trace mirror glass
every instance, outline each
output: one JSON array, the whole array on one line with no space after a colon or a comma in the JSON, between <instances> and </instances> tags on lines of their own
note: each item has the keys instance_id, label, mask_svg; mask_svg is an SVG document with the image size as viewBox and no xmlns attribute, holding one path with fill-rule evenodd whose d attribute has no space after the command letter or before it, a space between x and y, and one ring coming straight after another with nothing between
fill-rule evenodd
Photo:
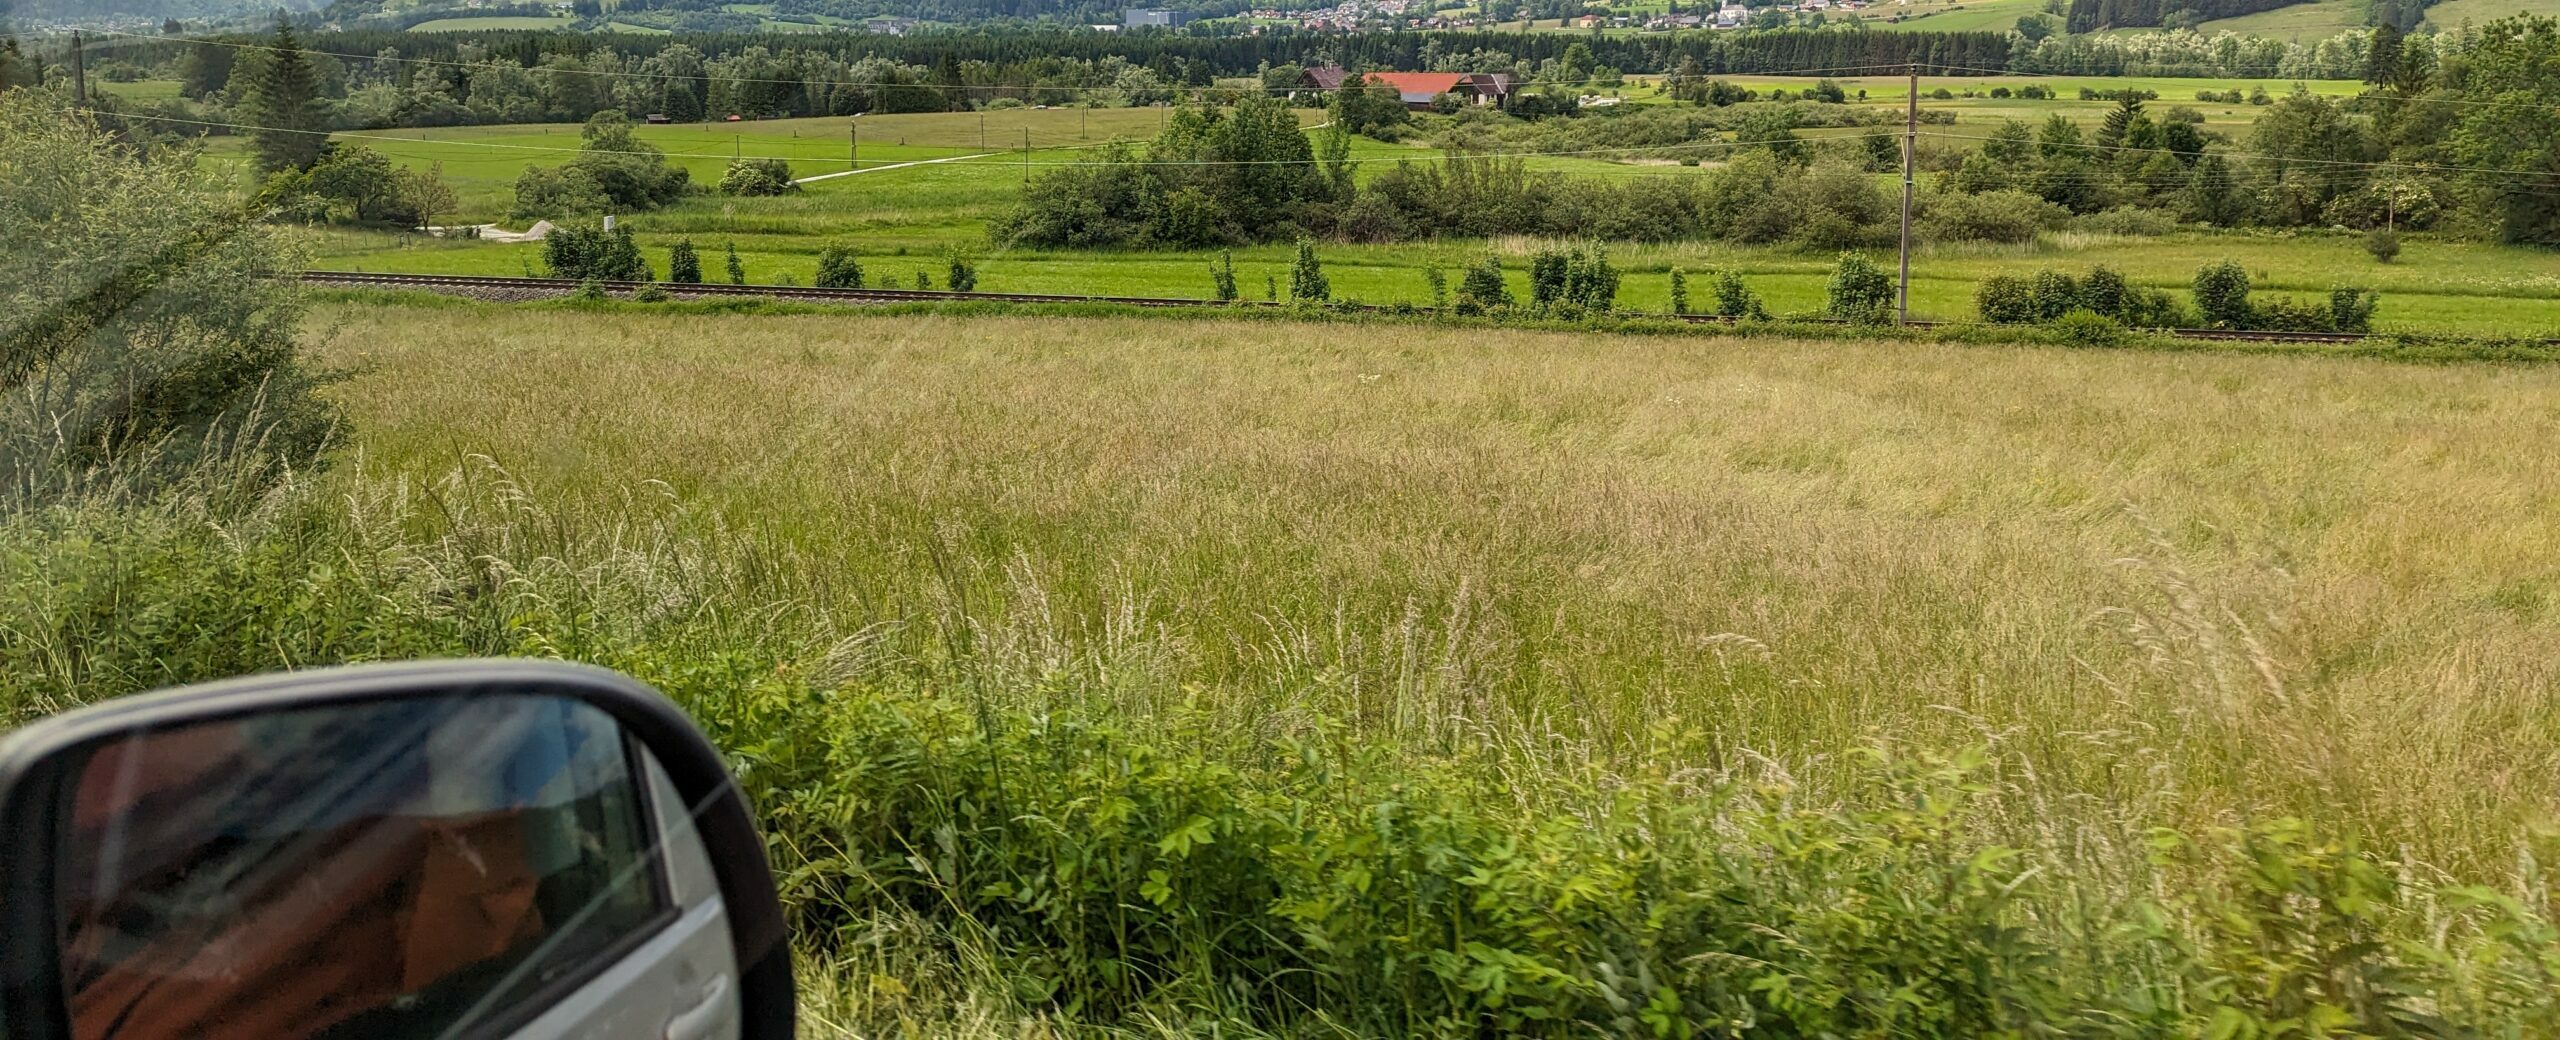
<instances>
[{"instance_id":1,"label":"mirror glass","mask_svg":"<svg viewBox=\"0 0 2560 1040\"><path fill-rule=\"evenodd\" d=\"M93 746L70 774L55 858L61 975L75 1036L135 1038L386 1038L470 1036L595 968L668 911L633 748L610 717L578 700L532 695L456 694L309 707L130 733Z\"/></svg>"}]
</instances>

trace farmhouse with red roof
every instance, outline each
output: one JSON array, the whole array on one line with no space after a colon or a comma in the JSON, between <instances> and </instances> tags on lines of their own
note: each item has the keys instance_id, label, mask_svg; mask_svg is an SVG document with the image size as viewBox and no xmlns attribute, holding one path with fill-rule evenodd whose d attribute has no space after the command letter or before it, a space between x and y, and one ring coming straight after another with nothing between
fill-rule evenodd
<instances>
[{"instance_id":1,"label":"farmhouse with red roof","mask_svg":"<svg viewBox=\"0 0 2560 1040\"><path fill-rule=\"evenodd\" d=\"M1434 98L1446 93L1482 105L1501 105L1512 91L1513 78L1506 73L1411 72L1369 72L1360 78L1365 82L1394 88L1409 109L1428 109ZM1319 66L1304 70L1301 84L1322 91L1338 90L1351 76L1339 67Z\"/></svg>"}]
</instances>

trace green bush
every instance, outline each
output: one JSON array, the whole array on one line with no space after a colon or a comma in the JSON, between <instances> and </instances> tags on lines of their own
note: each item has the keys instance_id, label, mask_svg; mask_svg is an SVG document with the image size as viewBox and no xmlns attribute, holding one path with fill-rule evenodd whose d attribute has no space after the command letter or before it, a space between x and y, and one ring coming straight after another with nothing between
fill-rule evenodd
<instances>
[{"instance_id":1,"label":"green bush","mask_svg":"<svg viewBox=\"0 0 2560 1040\"><path fill-rule=\"evenodd\" d=\"M976 267L973 259L955 248L946 254L946 286L952 292L970 292L975 290L977 280Z\"/></svg>"},{"instance_id":2,"label":"green bush","mask_svg":"<svg viewBox=\"0 0 2560 1040\"><path fill-rule=\"evenodd\" d=\"M1541 310L1551 308L1565 298L1565 283L1570 262L1569 254L1565 250L1545 249L1532 255L1529 273L1531 306Z\"/></svg>"},{"instance_id":3,"label":"green bush","mask_svg":"<svg viewBox=\"0 0 2560 1040\"><path fill-rule=\"evenodd\" d=\"M1289 298L1295 304L1314 304L1326 302L1331 296L1329 283L1324 274L1311 241L1300 240L1290 271Z\"/></svg>"},{"instance_id":4,"label":"green bush","mask_svg":"<svg viewBox=\"0 0 2560 1040\"><path fill-rule=\"evenodd\" d=\"M545 262L553 278L602 281L650 281L653 274L627 227L619 226L610 231L595 226L559 225L544 240Z\"/></svg>"},{"instance_id":5,"label":"green bush","mask_svg":"<svg viewBox=\"0 0 2560 1040\"><path fill-rule=\"evenodd\" d=\"M1891 279L1879 268L1859 254L1844 251L1839 256L1828 284L1826 313L1833 317L1866 324L1880 324L1891 320L1894 316L1895 288Z\"/></svg>"},{"instance_id":6,"label":"green bush","mask_svg":"<svg viewBox=\"0 0 2560 1040\"><path fill-rule=\"evenodd\" d=\"M2076 308L2050 322L2047 327L2057 339L2068 345L2097 347L2119 345L2128 337L2126 328L2114 319L2085 308Z\"/></svg>"},{"instance_id":7,"label":"green bush","mask_svg":"<svg viewBox=\"0 0 2560 1040\"><path fill-rule=\"evenodd\" d=\"M814 287L859 289L864 287L864 272L852 247L839 243L831 243L823 248L819 256L813 283Z\"/></svg>"},{"instance_id":8,"label":"green bush","mask_svg":"<svg viewBox=\"0 0 2560 1040\"><path fill-rule=\"evenodd\" d=\"M1719 274L1714 287L1718 316L1737 319L1766 319L1768 315L1758 294L1749 288L1737 272L1727 270Z\"/></svg>"},{"instance_id":9,"label":"green bush","mask_svg":"<svg viewBox=\"0 0 2560 1040\"><path fill-rule=\"evenodd\" d=\"M1931 197L1916 229L1920 238L1926 241L1974 241L2004 243L2029 243L2043 230L2059 225L2070 216L2066 209L2027 193L2011 189L1973 194L1958 192Z\"/></svg>"},{"instance_id":10,"label":"green bush","mask_svg":"<svg viewBox=\"0 0 2560 1040\"><path fill-rule=\"evenodd\" d=\"M48 90L0 90L0 227L15 229L0 257L0 478L0 513L86 488L152 495L214 474L247 492L282 474L316 465L338 415L321 393L327 377L303 353L300 294L288 274L302 266L288 239L241 208L232 182L182 149L140 148L62 110L62 96Z\"/></svg>"},{"instance_id":11,"label":"green bush","mask_svg":"<svg viewBox=\"0 0 2560 1040\"><path fill-rule=\"evenodd\" d=\"M2394 261L2402 251L2401 236L2394 230L2386 228L2377 228L2367 233L2364 242L2364 247L2379 263L2388 264Z\"/></svg>"},{"instance_id":12,"label":"green bush","mask_svg":"<svg viewBox=\"0 0 2560 1040\"><path fill-rule=\"evenodd\" d=\"M2045 269L2037 272L2029 278L2028 293L2030 303L2037 321L2054 321L2081 304L2080 288L2078 282L2070 276L2057 270Z\"/></svg>"},{"instance_id":13,"label":"green bush","mask_svg":"<svg viewBox=\"0 0 2560 1040\"><path fill-rule=\"evenodd\" d=\"M1994 274L1980 283L1976 292L1977 309L1983 321L2007 324L2027 324L2039 320L2030 283L2026 278L2008 274Z\"/></svg>"},{"instance_id":14,"label":"green bush","mask_svg":"<svg viewBox=\"0 0 2560 1040\"><path fill-rule=\"evenodd\" d=\"M688 238L680 240L671 248L668 281L681 284L698 284L703 281L700 261L693 243Z\"/></svg>"},{"instance_id":15,"label":"green bush","mask_svg":"<svg viewBox=\"0 0 2560 1040\"><path fill-rule=\"evenodd\" d=\"M2235 261L2224 260L2199 268L2191 287L2192 298L2201 321L2208 327L2242 329L2254 327L2256 319L2250 300L2251 285L2246 270Z\"/></svg>"},{"instance_id":16,"label":"green bush","mask_svg":"<svg viewBox=\"0 0 2560 1040\"><path fill-rule=\"evenodd\" d=\"M2338 287L2331 290L2329 296L2329 310L2332 327L2339 332L2367 332L2371 330L2371 317L2378 305L2378 293L2351 287Z\"/></svg>"},{"instance_id":17,"label":"green bush","mask_svg":"<svg viewBox=\"0 0 2560 1040\"><path fill-rule=\"evenodd\" d=\"M1575 249L1567 256L1561 295L1562 300L1589 314L1606 314L1613 310L1622 277L1608 259L1605 246L1594 242L1586 247Z\"/></svg>"},{"instance_id":18,"label":"green bush","mask_svg":"<svg viewBox=\"0 0 2560 1040\"><path fill-rule=\"evenodd\" d=\"M1214 300L1224 303L1237 301L1239 295L1233 260L1231 251L1222 250L1217 261L1210 266L1213 282Z\"/></svg>"},{"instance_id":19,"label":"green bush","mask_svg":"<svg viewBox=\"0 0 2560 1040\"><path fill-rule=\"evenodd\" d=\"M720 194L740 197L777 196L800 190L791 177L787 162L780 158L734 159L726 169L717 189Z\"/></svg>"},{"instance_id":20,"label":"green bush","mask_svg":"<svg viewBox=\"0 0 2560 1040\"><path fill-rule=\"evenodd\" d=\"M1462 314L1478 314L1506 309L1513 303L1498 256L1488 253L1475 264L1469 266L1461 277L1455 308Z\"/></svg>"}]
</instances>

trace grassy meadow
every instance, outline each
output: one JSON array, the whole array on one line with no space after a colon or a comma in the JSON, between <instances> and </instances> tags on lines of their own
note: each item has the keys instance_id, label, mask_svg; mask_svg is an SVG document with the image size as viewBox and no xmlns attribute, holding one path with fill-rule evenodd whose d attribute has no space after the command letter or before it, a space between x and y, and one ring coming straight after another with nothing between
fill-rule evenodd
<instances>
[{"instance_id":1,"label":"grassy meadow","mask_svg":"<svg viewBox=\"0 0 2560 1040\"><path fill-rule=\"evenodd\" d=\"M2548 1037L2554 993L2536 982L2560 782L2560 528L2553 522L2556 369L2289 358L1220 322L359 304L320 309L309 325L357 433L301 520L125 526L76 558L130 570L123 596L217 566L228 588L297 590L237 624L213 591L85 652L186 671L451 646L567 656L623 667L673 692L730 752L767 822L803 943L808 1015L818 1035L1118 1035L1527 1033L1608 1020L1630 969L1696 1021L1862 1022L1877 1035L1978 1035L2005 1021L2117 1021L2133 1035L2179 1035L2227 1013L2276 1020L2328 978L2364 978L2458 1021ZM1807 995L1744 999L1746 984Z\"/></svg>"},{"instance_id":2,"label":"grassy meadow","mask_svg":"<svg viewBox=\"0 0 2560 1040\"><path fill-rule=\"evenodd\" d=\"M484 455L554 509L582 512L655 488L794 553L790 585L847 631L917 617L957 566L989 640L1035 661L1124 660L1131 682L1268 706L1332 697L1327 709L1428 740L1454 715L1498 718L1592 748L1631 748L1666 713L1802 769L1880 735L1939 747L1994 739L2061 795L2194 824L2265 805L2356 824L2437 864L2497 865L2520 826L2559 810L2560 529L2546 444L2560 442L2560 370L2029 349L1585 338L1547 333L1397 330L1217 322L640 314L382 306L324 311L313 329L326 357L359 373L343 391L367 466L424 479ZM918 554L937 537L957 560Z\"/></svg>"},{"instance_id":3,"label":"grassy meadow","mask_svg":"<svg viewBox=\"0 0 2560 1040\"><path fill-rule=\"evenodd\" d=\"M825 313L624 304L514 306L372 299L322 304L304 322L316 359L345 372L343 445L276 484L122 500L111 488L0 514L0 700L12 721L152 685L331 662L501 653L614 666L669 692L722 747L762 820L799 947L810 1036L1652 1036L1694 1022L1697 1035L2194 1035L2316 1016L2372 1034L2410 1015L2535 1040L2560 1023L2555 680L2560 588L2551 458L2560 368L2281 357L1138 317Z\"/></svg>"}]
</instances>

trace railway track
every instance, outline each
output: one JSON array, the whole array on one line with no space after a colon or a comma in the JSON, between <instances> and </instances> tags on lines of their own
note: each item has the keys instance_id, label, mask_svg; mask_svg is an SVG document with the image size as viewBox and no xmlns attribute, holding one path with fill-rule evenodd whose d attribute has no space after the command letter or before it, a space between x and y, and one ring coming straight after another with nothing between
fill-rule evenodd
<instances>
[{"instance_id":1,"label":"railway track","mask_svg":"<svg viewBox=\"0 0 2560 1040\"><path fill-rule=\"evenodd\" d=\"M986 301L1036 304L1097 303L1163 308L1237 306L1203 299L887 289L852 289L767 285L687 284L615 281L598 283L605 291L626 294L651 285L677 299L752 298L863 304L918 302ZM507 301L553 298L576 292L583 283L564 279L303 271L298 278L305 284L423 290ZM2167 333L2185 339L2308 344L2352 344L2368 338L2359 334L2208 329L2171 329ZM1677 318L1695 324L1727 324L1733 319L1710 315L1682 315ZM1932 329L1965 324L1939 321L1912 321L1907 328ZM1271 307L1275 304L1244 302L1242 306ZM1371 305L1362 309L1381 312L1389 308Z\"/></svg>"}]
</instances>

